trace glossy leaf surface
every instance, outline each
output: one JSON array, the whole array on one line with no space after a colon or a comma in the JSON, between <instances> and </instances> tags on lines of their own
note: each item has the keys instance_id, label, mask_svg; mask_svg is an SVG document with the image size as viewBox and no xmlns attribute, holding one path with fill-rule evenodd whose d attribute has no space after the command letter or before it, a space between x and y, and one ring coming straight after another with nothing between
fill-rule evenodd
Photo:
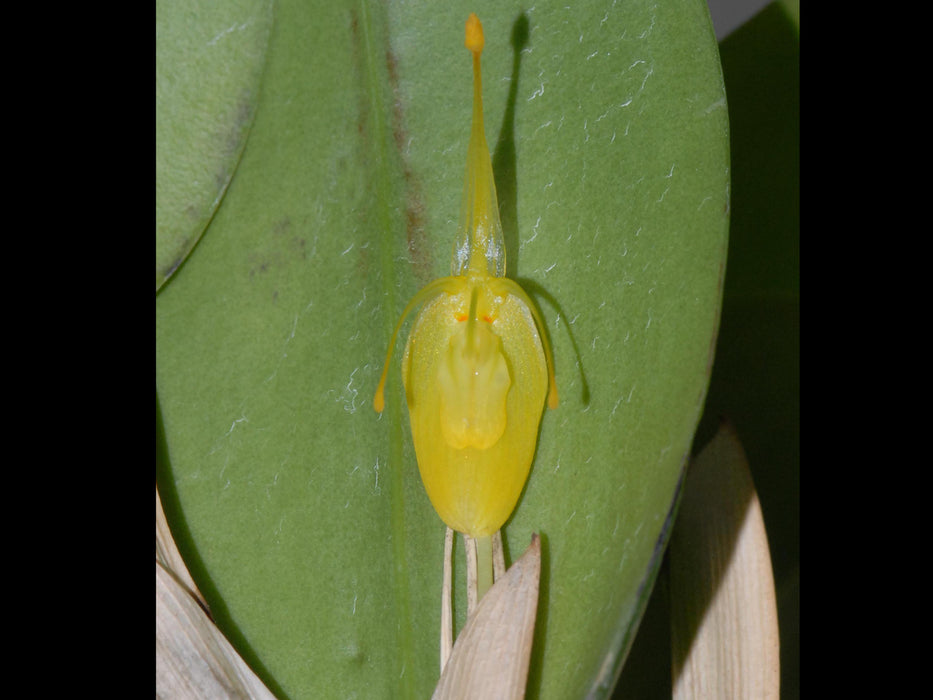
<instances>
[{"instance_id":1,"label":"glossy leaf surface","mask_svg":"<svg viewBox=\"0 0 933 700\"><path fill-rule=\"evenodd\" d=\"M608 692L653 581L667 519L705 396L718 317L727 238L729 165L726 107L716 45L704 2L524 6L510 3L393 4L281 2L277 5L257 114L235 177L198 248L157 298L157 385L165 450L159 477L165 508L194 576L227 632L274 692L285 697L428 697L436 684L443 529L418 477L398 367L393 368L381 417L371 409L386 344L406 300L429 280L448 274L458 218L471 105L470 55L462 46L463 21L474 10L485 24L484 102L508 257L508 271L537 299L552 338L562 405L542 418L538 450L524 494L505 531L508 552L522 552L535 531L542 537L542 581L528 693L541 698L575 698ZM459 589L455 611L461 628L465 603ZM463 588L462 547L454 571Z\"/></svg>"}]
</instances>

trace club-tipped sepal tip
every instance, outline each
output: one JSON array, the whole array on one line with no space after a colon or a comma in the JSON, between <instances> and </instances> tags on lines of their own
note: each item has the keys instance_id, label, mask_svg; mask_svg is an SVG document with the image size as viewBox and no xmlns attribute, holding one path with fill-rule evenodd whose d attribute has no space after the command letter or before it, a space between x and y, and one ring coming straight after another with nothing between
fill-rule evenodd
<instances>
[{"instance_id":1,"label":"club-tipped sepal tip","mask_svg":"<svg viewBox=\"0 0 933 700\"><path fill-rule=\"evenodd\" d=\"M465 45L471 52L476 53L482 52L484 45L484 37L482 25L479 19L475 13L471 13L466 22Z\"/></svg>"}]
</instances>

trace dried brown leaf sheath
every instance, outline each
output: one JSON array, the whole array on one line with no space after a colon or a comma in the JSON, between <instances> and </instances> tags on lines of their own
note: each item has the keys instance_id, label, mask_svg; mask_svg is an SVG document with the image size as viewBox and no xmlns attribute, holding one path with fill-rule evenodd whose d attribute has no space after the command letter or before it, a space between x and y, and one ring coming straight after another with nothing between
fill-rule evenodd
<instances>
[{"instance_id":1,"label":"dried brown leaf sheath","mask_svg":"<svg viewBox=\"0 0 933 700\"><path fill-rule=\"evenodd\" d=\"M538 535L533 535L531 544L522 556L489 590L481 600L459 636L433 696L433 700L448 700L474 698L512 700L524 697L530 659L537 608L541 564L540 541Z\"/></svg>"},{"instance_id":2,"label":"dried brown leaf sheath","mask_svg":"<svg viewBox=\"0 0 933 700\"><path fill-rule=\"evenodd\" d=\"M686 482L684 498L672 536L670 548L673 698L679 700L698 698L779 698L779 646L776 601L768 542L758 498L740 442L731 426L724 425L691 466Z\"/></svg>"}]
</instances>

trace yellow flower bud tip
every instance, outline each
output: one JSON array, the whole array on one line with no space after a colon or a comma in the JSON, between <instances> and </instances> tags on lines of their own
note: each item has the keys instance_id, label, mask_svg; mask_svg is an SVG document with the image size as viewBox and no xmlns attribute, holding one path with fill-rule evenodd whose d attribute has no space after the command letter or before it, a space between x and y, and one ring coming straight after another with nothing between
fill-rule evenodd
<instances>
[{"instance_id":1,"label":"yellow flower bud tip","mask_svg":"<svg viewBox=\"0 0 933 700\"><path fill-rule=\"evenodd\" d=\"M475 54L481 53L484 47L484 37L482 25L479 19L475 13L471 13L466 21L465 42L465 47Z\"/></svg>"}]
</instances>

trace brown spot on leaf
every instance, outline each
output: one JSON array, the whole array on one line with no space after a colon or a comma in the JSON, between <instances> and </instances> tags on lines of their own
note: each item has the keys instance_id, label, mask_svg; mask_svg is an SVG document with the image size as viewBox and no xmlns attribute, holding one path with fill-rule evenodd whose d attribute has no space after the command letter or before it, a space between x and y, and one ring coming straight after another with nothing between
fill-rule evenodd
<instances>
[{"instance_id":1,"label":"brown spot on leaf","mask_svg":"<svg viewBox=\"0 0 933 700\"><path fill-rule=\"evenodd\" d=\"M404 107L400 87L398 58L391 50L387 50L385 56L386 66L393 98L392 105L392 128L393 140L402 166L405 185L405 219L407 246L415 271L422 284L433 278L433 255L430 243L425 234L424 217L424 202L419 180L412 169L406 153L409 136L404 123Z\"/></svg>"}]
</instances>

